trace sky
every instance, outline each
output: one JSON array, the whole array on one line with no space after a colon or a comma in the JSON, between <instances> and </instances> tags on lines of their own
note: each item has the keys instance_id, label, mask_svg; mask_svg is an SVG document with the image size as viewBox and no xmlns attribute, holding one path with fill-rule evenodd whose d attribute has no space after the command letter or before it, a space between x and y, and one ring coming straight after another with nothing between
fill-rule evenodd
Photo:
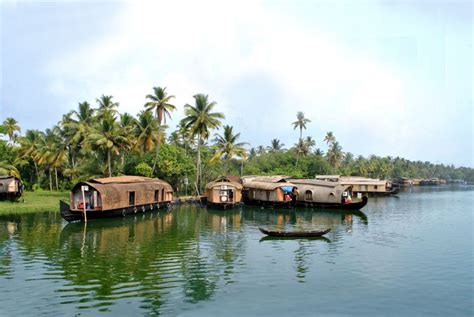
<instances>
[{"instance_id":1,"label":"sky","mask_svg":"<svg viewBox=\"0 0 474 317\"><path fill-rule=\"evenodd\" d=\"M135 114L144 109L145 97L156 86L167 87L177 108L168 124L172 131L183 116L184 103L193 104L193 94L204 93L217 103L216 110L226 114L225 124L230 124L250 146L269 145L272 138L280 139L288 148L295 144L300 134L290 125L296 118L296 112L301 111L311 120L303 134L315 138L317 148L328 149L323 141L326 132L332 131L345 151L358 155L400 156L407 159L474 167L473 142L474 137L473 118L473 20L474 6L472 1L438 1L420 0L406 1L346 0L242 1L4 1L0 1L0 121L13 116L23 129L46 129L57 123L65 113L77 108L79 102L87 101L92 104L103 94L112 95L120 104L120 111Z\"/></svg>"}]
</instances>

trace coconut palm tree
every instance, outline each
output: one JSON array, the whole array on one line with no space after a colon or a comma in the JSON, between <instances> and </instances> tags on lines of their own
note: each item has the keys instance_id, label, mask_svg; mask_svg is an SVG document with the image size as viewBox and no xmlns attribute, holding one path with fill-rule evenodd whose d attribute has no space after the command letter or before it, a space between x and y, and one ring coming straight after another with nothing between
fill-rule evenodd
<instances>
[{"instance_id":1,"label":"coconut palm tree","mask_svg":"<svg viewBox=\"0 0 474 317\"><path fill-rule=\"evenodd\" d=\"M96 99L97 104L98 103L99 107L97 111L98 117L101 118L105 116L113 116L117 113L117 109L116 109L119 105L119 103L112 100L113 96L102 95L101 97Z\"/></svg>"},{"instance_id":2,"label":"coconut palm tree","mask_svg":"<svg viewBox=\"0 0 474 317\"><path fill-rule=\"evenodd\" d=\"M224 114L219 112L212 112L217 102L209 102L208 95L201 94L197 94L192 97L196 100L194 106L187 104L184 106L185 110L185 116L182 120L183 125L187 128L192 136L197 139L197 140L196 185L198 191L198 195L201 185L201 177L202 173L201 168L201 147L205 140L209 139L210 131L220 126L221 122L220 120L225 118Z\"/></svg>"},{"instance_id":3,"label":"coconut palm tree","mask_svg":"<svg viewBox=\"0 0 474 317\"><path fill-rule=\"evenodd\" d=\"M282 150L284 145L285 144L281 143L279 139L273 139L271 140L271 144L268 148L267 146L268 151L274 153Z\"/></svg>"},{"instance_id":4,"label":"coconut palm tree","mask_svg":"<svg viewBox=\"0 0 474 317\"><path fill-rule=\"evenodd\" d=\"M328 160L331 166L336 170L340 162L343 158L344 157L344 153L342 152L342 148L337 141L334 141L331 147L327 153Z\"/></svg>"},{"instance_id":5,"label":"coconut palm tree","mask_svg":"<svg viewBox=\"0 0 474 317\"><path fill-rule=\"evenodd\" d=\"M42 142L42 138L43 136L41 132L37 130L27 130L24 137L19 138L20 146L20 156L23 158L30 158L33 162L35 168L37 183L39 187L39 176L38 161L37 156L40 146Z\"/></svg>"},{"instance_id":6,"label":"coconut palm tree","mask_svg":"<svg viewBox=\"0 0 474 317\"><path fill-rule=\"evenodd\" d=\"M148 111L142 111L139 115L139 117L136 123L135 130L136 141L135 144L134 149L138 150L140 153L144 153L148 151L152 151L160 142L163 134L161 130L165 127L160 125L153 117L152 113Z\"/></svg>"},{"instance_id":7,"label":"coconut palm tree","mask_svg":"<svg viewBox=\"0 0 474 317\"><path fill-rule=\"evenodd\" d=\"M225 132L221 135L216 133L215 142L216 151L214 155L210 160L210 164L220 159L224 159L224 173L227 174L229 161L235 156L239 156L242 160L246 159L247 155L246 151L243 146L249 143L244 142L236 143L240 136L240 133L234 134L232 126L227 125L223 127Z\"/></svg>"},{"instance_id":8,"label":"coconut palm tree","mask_svg":"<svg viewBox=\"0 0 474 317\"><path fill-rule=\"evenodd\" d=\"M76 167L76 160L84 146L83 143L87 138L90 133L91 128L95 122L94 114L95 110L91 108L90 104L84 101L84 102L78 104L78 109L71 112L69 116L64 117L62 122L60 124L65 135L64 136L69 143L70 157L72 168Z\"/></svg>"},{"instance_id":9,"label":"coconut palm tree","mask_svg":"<svg viewBox=\"0 0 474 317\"><path fill-rule=\"evenodd\" d=\"M171 98L172 100L176 96L166 94L166 87L162 88L163 87L153 87L153 94L146 95L146 99L151 99L144 105L146 110L154 112L159 125L166 122L166 117L171 118L171 112L177 109L176 107L170 103Z\"/></svg>"},{"instance_id":10,"label":"coconut palm tree","mask_svg":"<svg viewBox=\"0 0 474 317\"><path fill-rule=\"evenodd\" d=\"M37 159L39 165L44 165L48 171L49 179L49 183L50 191L54 190L53 189L52 174L53 169L58 166L55 160L57 153L57 149L58 145L61 141L59 134L59 128L56 126L51 129L46 129L43 138L41 139L41 143L35 159Z\"/></svg>"},{"instance_id":11,"label":"coconut palm tree","mask_svg":"<svg viewBox=\"0 0 474 317\"><path fill-rule=\"evenodd\" d=\"M8 175L13 176L19 179L21 179L21 177L20 173L17 168L13 165L6 161L0 161L0 175Z\"/></svg>"},{"instance_id":12,"label":"coconut palm tree","mask_svg":"<svg viewBox=\"0 0 474 317\"><path fill-rule=\"evenodd\" d=\"M256 151L257 155L261 155L266 153L265 147L261 145L259 145L256 149Z\"/></svg>"},{"instance_id":13,"label":"coconut palm tree","mask_svg":"<svg viewBox=\"0 0 474 317\"><path fill-rule=\"evenodd\" d=\"M334 135L333 136L333 132L329 131L326 135L323 141L324 141L329 145L336 141L336 139Z\"/></svg>"},{"instance_id":14,"label":"coconut palm tree","mask_svg":"<svg viewBox=\"0 0 474 317\"><path fill-rule=\"evenodd\" d=\"M144 105L147 111L155 112L156 119L159 126L166 122L166 117L171 118L171 112L177 108L169 102L176 96L166 94L166 87L153 87L153 94L146 95L146 99L151 100L147 102ZM152 174L155 172L160 144L162 139L161 136L158 140L158 143L156 147L156 153L154 163L152 169Z\"/></svg>"},{"instance_id":15,"label":"coconut palm tree","mask_svg":"<svg viewBox=\"0 0 474 317\"><path fill-rule=\"evenodd\" d=\"M300 141L302 138L302 130L307 128L306 125L307 124L311 122L312 121L304 117L304 113L300 111L298 112L297 113L297 121L293 122L292 124L294 128L294 129L299 128L300 132Z\"/></svg>"},{"instance_id":16,"label":"coconut palm tree","mask_svg":"<svg viewBox=\"0 0 474 317\"><path fill-rule=\"evenodd\" d=\"M3 133L7 135L9 139L9 143L11 144L15 143L17 136L16 131L21 132L21 129L18 123L15 119L10 117L5 119L2 126Z\"/></svg>"},{"instance_id":17,"label":"coconut palm tree","mask_svg":"<svg viewBox=\"0 0 474 317\"><path fill-rule=\"evenodd\" d=\"M307 136L304 140L304 142L309 153L312 149L316 144L315 140L310 136Z\"/></svg>"},{"instance_id":18,"label":"coconut palm tree","mask_svg":"<svg viewBox=\"0 0 474 317\"><path fill-rule=\"evenodd\" d=\"M111 177L113 173L112 168L112 163L113 155L118 155L130 144L130 140L117 123L111 114L106 114L92 130L88 138L87 146L101 151L105 154L109 177Z\"/></svg>"}]
</instances>

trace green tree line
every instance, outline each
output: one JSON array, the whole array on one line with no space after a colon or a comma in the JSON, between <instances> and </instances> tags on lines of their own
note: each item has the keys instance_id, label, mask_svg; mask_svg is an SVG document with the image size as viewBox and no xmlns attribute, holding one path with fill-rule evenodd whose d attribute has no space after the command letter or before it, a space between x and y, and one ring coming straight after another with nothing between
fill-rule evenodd
<instances>
[{"instance_id":1,"label":"green tree line","mask_svg":"<svg viewBox=\"0 0 474 317\"><path fill-rule=\"evenodd\" d=\"M344 151L332 131L328 132L321 141L327 144L328 149L325 154L317 145L317 140L310 136L304 136L303 132L311 122L302 112L297 112L295 121L290 124L300 132L295 144L287 148L278 138L272 139L266 147L262 145L248 149L248 143L240 141L240 135L232 126L224 124L225 115L217 110L217 103L204 94L194 94L194 103L184 105L184 117L168 135L167 119L171 119L177 108L173 103L174 96L161 87L153 87L152 93L147 95L143 109L136 116L118 111L119 103L114 100L113 96L103 95L95 100L95 107L85 101L78 104L76 109L66 113L56 125L43 131L33 129L22 132L20 125L14 118L6 118L0 126L0 133L5 137L0 142L0 174L9 174L21 178L28 189L44 189L55 190L68 189L75 183L93 178L120 175L140 175L161 178L171 183L175 189L181 193L201 192L204 184L222 174L251 174L270 175L279 174L311 178L318 174L355 175L378 178L396 178L400 177L458 179L474 182L474 170L470 168L408 160L399 157L357 156Z\"/></svg>"}]
</instances>

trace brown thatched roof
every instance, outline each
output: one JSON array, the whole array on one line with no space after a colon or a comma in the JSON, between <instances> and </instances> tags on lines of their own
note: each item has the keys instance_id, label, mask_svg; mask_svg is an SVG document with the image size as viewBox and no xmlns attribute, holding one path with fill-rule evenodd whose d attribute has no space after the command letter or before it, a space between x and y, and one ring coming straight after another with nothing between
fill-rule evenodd
<instances>
[{"instance_id":1,"label":"brown thatched roof","mask_svg":"<svg viewBox=\"0 0 474 317\"><path fill-rule=\"evenodd\" d=\"M102 178L98 178L89 180L89 182L104 184L117 183L128 183L147 182L154 181L156 180L161 181L161 180L154 178L145 177L141 176L134 176L122 175L124 176L119 176Z\"/></svg>"},{"instance_id":2,"label":"brown thatched roof","mask_svg":"<svg viewBox=\"0 0 474 317\"><path fill-rule=\"evenodd\" d=\"M264 182L273 183L286 182L286 176L278 175L274 175L276 176L244 176L243 175L242 180L244 184L247 182Z\"/></svg>"},{"instance_id":3,"label":"brown thatched roof","mask_svg":"<svg viewBox=\"0 0 474 317\"><path fill-rule=\"evenodd\" d=\"M287 182L274 183L270 182L252 181L247 181L249 182L244 182L244 188L253 189L270 190L274 190L278 188L288 186L297 187L297 186L291 183Z\"/></svg>"},{"instance_id":4,"label":"brown thatched roof","mask_svg":"<svg viewBox=\"0 0 474 317\"><path fill-rule=\"evenodd\" d=\"M207 189L211 189L216 186L229 185L230 185L238 189L242 189L243 188L240 182L232 181L231 178L236 180L236 176L220 176L214 181L207 184L205 188ZM237 179L240 179L238 176Z\"/></svg>"},{"instance_id":5,"label":"brown thatched roof","mask_svg":"<svg viewBox=\"0 0 474 317\"><path fill-rule=\"evenodd\" d=\"M295 184L301 184L318 186L325 187L329 187L333 188L340 185L340 183L336 182L319 180L313 179L289 179L287 180Z\"/></svg>"}]
</instances>

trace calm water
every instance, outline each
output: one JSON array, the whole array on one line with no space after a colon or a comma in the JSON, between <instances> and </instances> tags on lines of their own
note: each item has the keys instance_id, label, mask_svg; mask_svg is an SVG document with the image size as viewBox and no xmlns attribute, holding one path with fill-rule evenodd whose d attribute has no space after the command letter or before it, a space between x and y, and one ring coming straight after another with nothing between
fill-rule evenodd
<instances>
[{"instance_id":1,"label":"calm water","mask_svg":"<svg viewBox=\"0 0 474 317\"><path fill-rule=\"evenodd\" d=\"M118 219L92 221L85 227L82 223L67 224L55 213L0 217L0 316L55 315L131 315L230 316L250 315L273 316L356 315L474 315L474 298L473 221L474 187L444 187L439 188L416 188L397 197L372 198L362 212L350 213L304 209L289 211L245 208L224 212L214 211L188 206L177 208L170 213L156 213ZM298 229L318 229L330 227L332 231L323 239L265 239L256 227L264 225L275 228Z\"/></svg>"}]
</instances>

